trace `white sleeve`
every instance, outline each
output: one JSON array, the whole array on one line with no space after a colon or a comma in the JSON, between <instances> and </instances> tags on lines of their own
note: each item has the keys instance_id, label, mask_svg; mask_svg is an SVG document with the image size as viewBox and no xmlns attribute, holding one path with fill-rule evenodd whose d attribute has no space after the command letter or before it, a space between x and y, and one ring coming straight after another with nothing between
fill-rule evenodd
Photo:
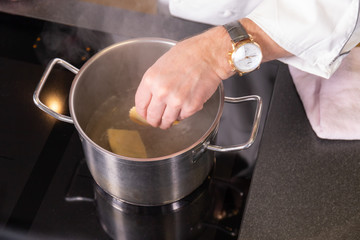
<instances>
[{"instance_id":1,"label":"white sleeve","mask_svg":"<svg viewBox=\"0 0 360 240\"><path fill-rule=\"evenodd\" d=\"M304 0L300 1L294 0L264 0L247 16L258 25L276 42L283 48L295 56L279 59L279 60L302 70L325 78L329 78L339 66L342 60L348 52L360 42L359 5L360 0Z\"/></svg>"},{"instance_id":2,"label":"white sleeve","mask_svg":"<svg viewBox=\"0 0 360 240\"><path fill-rule=\"evenodd\" d=\"M251 12L262 0L216 0L211 1L207 0L169 0L169 8L171 15L193 21L203 23L214 25L222 25L227 23L238 19L243 18Z\"/></svg>"}]
</instances>

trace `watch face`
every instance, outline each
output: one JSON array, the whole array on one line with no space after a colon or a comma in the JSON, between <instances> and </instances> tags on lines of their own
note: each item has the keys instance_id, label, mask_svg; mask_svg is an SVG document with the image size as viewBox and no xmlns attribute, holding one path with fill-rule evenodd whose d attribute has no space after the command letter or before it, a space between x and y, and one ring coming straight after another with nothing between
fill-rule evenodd
<instances>
[{"instance_id":1,"label":"watch face","mask_svg":"<svg viewBox=\"0 0 360 240\"><path fill-rule=\"evenodd\" d=\"M235 68L240 71L244 73L253 71L254 70L260 65L262 59L262 55L260 47L256 44L249 42L250 43L245 43L245 44L238 47L233 53L231 57Z\"/></svg>"}]
</instances>

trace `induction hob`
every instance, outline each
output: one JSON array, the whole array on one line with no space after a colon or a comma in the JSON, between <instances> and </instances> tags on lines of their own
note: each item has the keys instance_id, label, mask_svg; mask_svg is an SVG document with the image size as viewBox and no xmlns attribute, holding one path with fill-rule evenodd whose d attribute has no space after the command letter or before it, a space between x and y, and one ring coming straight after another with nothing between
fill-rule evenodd
<instances>
[{"instance_id":1,"label":"induction hob","mask_svg":"<svg viewBox=\"0 0 360 240\"><path fill-rule=\"evenodd\" d=\"M180 202L172 205L157 207L138 207L115 201L109 201L105 193L98 189L87 168L79 137L73 125L58 121L37 108L32 101L32 94L47 64L52 58L59 57L80 68L83 63L98 51L114 42L117 37L107 33L78 28L40 20L0 13L0 29L2 37L0 41L0 106L3 114L0 120L0 238L17 239L109 239L111 235L124 239L237 239L250 182L250 177L237 177L237 173L245 167L243 162L235 157L225 158L217 161L211 175L201 187ZM42 92L41 98L50 104L54 103L58 111L68 115L67 98L73 77L73 73L60 69L55 69ZM110 217L104 222L100 217L107 212ZM118 231L115 235L107 228L112 228ZM103 211L99 215L99 207Z\"/></svg>"}]
</instances>

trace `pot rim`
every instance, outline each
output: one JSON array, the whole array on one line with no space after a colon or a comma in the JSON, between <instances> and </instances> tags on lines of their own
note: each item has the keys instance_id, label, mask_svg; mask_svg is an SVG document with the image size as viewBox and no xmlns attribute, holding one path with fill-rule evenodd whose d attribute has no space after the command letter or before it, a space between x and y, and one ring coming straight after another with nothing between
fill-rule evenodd
<instances>
[{"instance_id":1,"label":"pot rim","mask_svg":"<svg viewBox=\"0 0 360 240\"><path fill-rule=\"evenodd\" d=\"M224 99L224 89L222 81L218 87L216 91L219 91L219 96L220 100L219 103L218 111L214 120L211 125L203 135L195 142L189 146L181 150L171 154L159 157L151 158L138 158L130 157L119 155L107 150L100 146L96 143L87 135L78 122L74 107L74 100L76 89L80 80L82 75L90 65L94 63L99 58L106 53L117 47L129 44L141 42L152 42L163 43L168 44L174 46L176 43L176 41L164 38L159 38L150 37L146 38L137 38L124 41L113 44L105 48L94 55L81 67L79 71L75 76L70 89L69 100L70 115L77 130L80 134L82 138L89 142L98 151L102 153L107 154L122 160L127 160L131 162L155 162L163 160L171 159L189 152L191 150L204 143L211 134L216 131L223 111Z\"/></svg>"}]
</instances>

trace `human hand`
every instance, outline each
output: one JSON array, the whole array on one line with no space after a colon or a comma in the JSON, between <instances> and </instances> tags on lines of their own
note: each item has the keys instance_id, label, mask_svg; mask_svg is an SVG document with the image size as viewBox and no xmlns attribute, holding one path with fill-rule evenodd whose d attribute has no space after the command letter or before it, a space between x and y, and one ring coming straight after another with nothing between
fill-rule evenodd
<instances>
[{"instance_id":1,"label":"human hand","mask_svg":"<svg viewBox=\"0 0 360 240\"><path fill-rule=\"evenodd\" d=\"M182 120L192 115L202 109L203 105L212 95L216 90L221 81L231 76L233 72L228 62L228 52L231 48L231 43L230 38L223 27L215 27L206 32L178 43L154 63L145 73L136 93L135 100L137 113L144 118L150 125L164 129L169 128L175 120Z\"/></svg>"},{"instance_id":2,"label":"human hand","mask_svg":"<svg viewBox=\"0 0 360 240\"><path fill-rule=\"evenodd\" d=\"M169 128L175 120L182 120L192 115L202 109L203 105L212 95L222 80L229 78L234 72L228 62L228 53L232 48L230 36L222 26L218 26L196 36L180 42L166 53L152 66L145 73L136 93L135 99L136 109L139 115L146 119L150 125L164 129ZM263 55L263 62L285 57L293 56L271 39L259 26L249 19L245 18L240 20L246 30L261 47Z\"/></svg>"}]
</instances>

